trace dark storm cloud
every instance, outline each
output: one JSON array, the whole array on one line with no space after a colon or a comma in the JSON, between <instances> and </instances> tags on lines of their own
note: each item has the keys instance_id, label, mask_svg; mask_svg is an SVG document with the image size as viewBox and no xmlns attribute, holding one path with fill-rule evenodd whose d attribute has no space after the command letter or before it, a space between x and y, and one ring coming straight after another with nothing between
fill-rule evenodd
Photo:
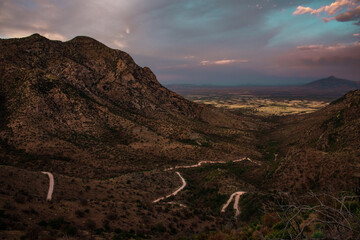
<instances>
[{"instance_id":1,"label":"dark storm cloud","mask_svg":"<svg viewBox=\"0 0 360 240\"><path fill-rule=\"evenodd\" d=\"M340 14L335 17L336 20L342 22L353 21L357 21L358 23L356 24L360 24L360 6L359 6L354 9L350 10Z\"/></svg>"}]
</instances>

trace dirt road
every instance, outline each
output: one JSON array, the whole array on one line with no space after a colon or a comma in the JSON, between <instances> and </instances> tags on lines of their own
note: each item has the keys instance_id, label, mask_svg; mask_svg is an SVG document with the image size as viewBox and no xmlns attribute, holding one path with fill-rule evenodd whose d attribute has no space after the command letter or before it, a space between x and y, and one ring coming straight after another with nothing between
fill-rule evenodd
<instances>
[{"instance_id":1,"label":"dirt road","mask_svg":"<svg viewBox=\"0 0 360 240\"><path fill-rule=\"evenodd\" d=\"M246 193L247 192L239 191L234 193L230 196L230 197L227 202L223 207L221 211L221 212L225 212L227 208L232 201L233 198L235 197L233 208L236 210L235 217L236 217L240 214L240 210L238 204L239 204L239 200L241 196L242 195Z\"/></svg>"},{"instance_id":2,"label":"dirt road","mask_svg":"<svg viewBox=\"0 0 360 240\"><path fill-rule=\"evenodd\" d=\"M157 199L152 202L155 203L156 203L160 201L170 197L173 196L177 195L180 191L184 189L187 184L185 180L178 171L177 173L176 171L176 174L180 177L182 182L182 186L179 188L174 192L168 195Z\"/></svg>"},{"instance_id":3,"label":"dirt road","mask_svg":"<svg viewBox=\"0 0 360 240\"><path fill-rule=\"evenodd\" d=\"M49 201L51 201L52 197L52 195L54 188L54 179L53 175L49 172L42 172L43 174L47 174L49 178L49 188L46 200Z\"/></svg>"}]
</instances>

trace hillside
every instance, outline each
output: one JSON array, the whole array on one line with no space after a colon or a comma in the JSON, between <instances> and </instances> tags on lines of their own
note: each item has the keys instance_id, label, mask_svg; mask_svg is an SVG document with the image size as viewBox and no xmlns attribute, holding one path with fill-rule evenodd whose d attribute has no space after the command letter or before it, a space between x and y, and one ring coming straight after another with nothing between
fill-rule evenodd
<instances>
[{"instance_id":1,"label":"hillside","mask_svg":"<svg viewBox=\"0 0 360 240\"><path fill-rule=\"evenodd\" d=\"M347 190L352 191L355 189L356 180L353 175L360 172L359 158L360 152L360 90L350 92L319 111L309 114L296 116L286 117L279 119L279 125L274 132L270 134L270 138L274 146L273 152L279 154L269 181L270 185L275 188L287 191L305 192L309 190L343 191Z\"/></svg>"},{"instance_id":2,"label":"hillside","mask_svg":"<svg viewBox=\"0 0 360 240\"><path fill-rule=\"evenodd\" d=\"M2 102L1 107L1 130L0 134L2 163L34 169L47 169L72 175L79 173L89 176L103 177L139 169L150 169L154 167L187 161L197 161L201 159L232 159L245 153L256 155L249 145L253 136L245 131L257 129L253 119L242 118L208 106L195 104L168 90L161 85L148 67L139 67L127 53L109 48L97 41L88 37L77 37L67 42L51 41L37 34L21 39L5 39L0 41L0 85Z\"/></svg>"},{"instance_id":3,"label":"hillside","mask_svg":"<svg viewBox=\"0 0 360 240\"><path fill-rule=\"evenodd\" d=\"M294 232L281 218L284 214L277 204L291 203L291 198L299 199L311 190L317 193L336 193L354 190L353 174L359 171L360 141L360 90L353 91L323 108L310 114L296 114L283 117L256 115L250 112L230 111L192 102L163 87L149 68L138 66L128 53L110 48L89 37L77 37L67 42L53 41L36 34L23 39L0 39L0 191L0 239L220 239L283 239L287 231ZM309 226L305 236L310 237L317 233L316 222L308 221L310 215L308 211L298 217L302 226ZM358 237L359 232L347 229L340 233ZM264 90L267 95L274 95L274 89ZM353 200L352 205L360 211L360 205ZM332 236L332 228L327 227L327 236ZM306 196L303 204L312 204ZM311 218L321 216L312 211ZM346 222L357 224L357 218Z\"/></svg>"}]
</instances>

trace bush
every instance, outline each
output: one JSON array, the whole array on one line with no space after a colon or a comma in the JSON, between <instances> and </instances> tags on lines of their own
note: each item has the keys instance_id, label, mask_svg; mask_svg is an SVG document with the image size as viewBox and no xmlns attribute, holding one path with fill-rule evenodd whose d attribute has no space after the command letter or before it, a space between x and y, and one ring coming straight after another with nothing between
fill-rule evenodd
<instances>
[{"instance_id":1,"label":"bush","mask_svg":"<svg viewBox=\"0 0 360 240\"><path fill-rule=\"evenodd\" d=\"M65 221L63 217L60 217L50 220L48 224L51 228L59 230L63 225L67 225L69 223Z\"/></svg>"},{"instance_id":2,"label":"bush","mask_svg":"<svg viewBox=\"0 0 360 240\"><path fill-rule=\"evenodd\" d=\"M49 224L44 220L42 220L37 224L42 227L45 227Z\"/></svg>"},{"instance_id":3,"label":"bush","mask_svg":"<svg viewBox=\"0 0 360 240\"><path fill-rule=\"evenodd\" d=\"M91 219L87 219L85 223L86 228L87 228L92 231L93 230L96 228L96 222Z\"/></svg>"},{"instance_id":4,"label":"bush","mask_svg":"<svg viewBox=\"0 0 360 240\"><path fill-rule=\"evenodd\" d=\"M7 226L7 225L4 221L0 219L0 232L2 230L6 230Z\"/></svg>"},{"instance_id":5,"label":"bush","mask_svg":"<svg viewBox=\"0 0 360 240\"><path fill-rule=\"evenodd\" d=\"M71 236L75 236L77 233L78 229L74 226L68 225L67 227L66 225L65 231L66 235Z\"/></svg>"},{"instance_id":6,"label":"bush","mask_svg":"<svg viewBox=\"0 0 360 240\"><path fill-rule=\"evenodd\" d=\"M84 212L80 210L76 210L75 213L75 214L78 218L82 218L86 215L85 214Z\"/></svg>"},{"instance_id":7,"label":"bush","mask_svg":"<svg viewBox=\"0 0 360 240\"><path fill-rule=\"evenodd\" d=\"M266 213L263 217L263 221L262 221L264 225L270 228L280 221L280 220L276 213Z\"/></svg>"},{"instance_id":8,"label":"bush","mask_svg":"<svg viewBox=\"0 0 360 240\"><path fill-rule=\"evenodd\" d=\"M316 231L315 233L314 231L312 238L323 238L324 236L323 232L321 231Z\"/></svg>"}]
</instances>

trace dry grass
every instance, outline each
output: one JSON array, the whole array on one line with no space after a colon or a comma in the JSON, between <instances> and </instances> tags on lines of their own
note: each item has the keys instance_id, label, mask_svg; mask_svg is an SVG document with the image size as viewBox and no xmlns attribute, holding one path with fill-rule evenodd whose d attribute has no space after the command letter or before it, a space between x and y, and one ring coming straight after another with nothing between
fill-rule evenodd
<instances>
[{"instance_id":1,"label":"dry grass","mask_svg":"<svg viewBox=\"0 0 360 240\"><path fill-rule=\"evenodd\" d=\"M328 105L327 101L316 100L294 99L295 100L269 98L250 96L202 96L198 95L196 96L189 96L188 98L196 103L200 103L212 105L216 107L235 110L237 109L250 110L257 115L265 116L274 115L283 116L285 115L310 113L315 111Z\"/></svg>"}]
</instances>

